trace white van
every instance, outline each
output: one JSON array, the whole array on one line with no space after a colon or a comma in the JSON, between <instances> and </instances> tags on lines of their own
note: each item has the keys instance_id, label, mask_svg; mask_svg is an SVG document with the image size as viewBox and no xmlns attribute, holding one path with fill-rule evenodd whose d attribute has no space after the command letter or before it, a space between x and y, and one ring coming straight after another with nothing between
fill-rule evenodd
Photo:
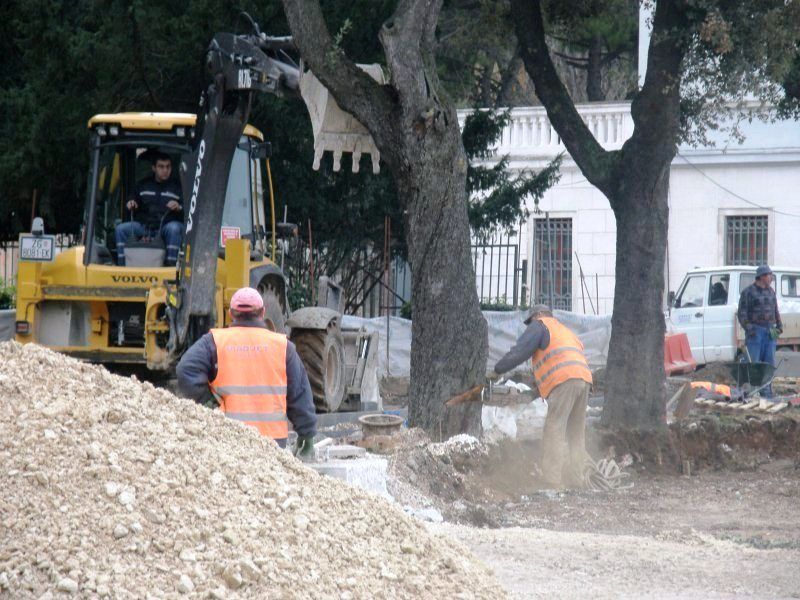
<instances>
[{"instance_id":1,"label":"white van","mask_svg":"<svg viewBox=\"0 0 800 600\"><path fill-rule=\"evenodd\" d=\"M671 293L667 321L667 332L681 332L687 334L692 353L698 364L735 360L738 352L744 345L744 333L738 323L736 316L741 291L754 282L756 267L738 266L699 268L687 273L676 294ZM778 346L800 350L800 269L772 267L775 278L773 285L776 292L784 330L778 341Z\"/></svg>"}]
</instances>

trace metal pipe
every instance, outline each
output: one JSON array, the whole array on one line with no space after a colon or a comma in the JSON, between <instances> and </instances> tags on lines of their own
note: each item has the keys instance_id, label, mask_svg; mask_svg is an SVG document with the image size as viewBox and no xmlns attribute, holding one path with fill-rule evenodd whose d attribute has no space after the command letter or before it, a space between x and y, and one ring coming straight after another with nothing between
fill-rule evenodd
<instances>
[{"instance_id":1,"label":"metal pipe","mask_svg":"<svg viewBox=\"0 0 800 600\"><path fill-rule=\"evenodd\" d=\"M84 266L89 266L91 255L94 238L94 234L96 214L97 190L97 185L99 170L99 159L100 143L99 136L95 135L92 144L92 173L90 185L90 193L89 206L87 212L87 220L85 232L85 244L83 260Z\"/></svg>"},{"instance_id":2,"label":"metal pipe","mask_svg":"<svg viewBox=\"0 0 800 600\"><path fill-rule=\"evenodd\" d=\"M391 231L391 222L390 217L386 214L385 219L384 261L384 266L386 282L385 286L386 290L386 302L385 306L386 310L386 375L390 376L389 356L390 354L390 317L389 304L391 288L389 286L389 259Z\"/></svg>"},{"instance_id":3,"label":"metal pipe","mask_svg":"<svg viewBox=\"0 0 800 600\"><path fill-rule=\"evenodd\" d=\"M270 161L268 157L266 160L266 166L268 181L271 213L272 229L271 256L271 260L275 263L276 251L276 221L274 196L273 187L273 183L271 174ZM284 215L284 223L286 219Z\"/></svg>"},{"instance_id":4,"label":"metal pipe","mask_svg":"<svg viewBox=\"0 0 800 600\"><path fill-rule=\"evenodd\" d=\"M545 212L547 234L548 254L548 275L549 283L548 287L549 291L549 303L551 310L555 308L554 303L554 259L552 243L552 238L551 223L549 217L549 212Z\"/></svg>"}]
</instances>

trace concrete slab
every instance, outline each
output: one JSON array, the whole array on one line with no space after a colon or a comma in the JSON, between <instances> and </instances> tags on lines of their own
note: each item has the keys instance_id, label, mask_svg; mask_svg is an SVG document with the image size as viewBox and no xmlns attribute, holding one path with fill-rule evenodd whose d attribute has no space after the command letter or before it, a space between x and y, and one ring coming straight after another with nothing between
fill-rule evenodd
<instances>
[{"instance_id":1,"label":"concrete slab","mask_svg":"<svg viewBox=\"0 0 800 600\"><path fill-rule=\"evenodd\" d=\"M331 445L323 448L323 453L326 459L330 460L339 459L351 459L360 458L366 456L366 449L361 447L345 444L343 445Z\"/></svg>"},{"instance_id":2,"label":"concrete slab","mask_svg":"<svg viewBox=\"0 0 800 600\"><path fill-rule=\"evenodd\" d=\"M309 467L321 474L339 479L349 484L392 500L386 486L388 460L384 458L368 456L363 458L336 460L331 460L323 462L305 463Z\"/></svg>"}]
</instances>

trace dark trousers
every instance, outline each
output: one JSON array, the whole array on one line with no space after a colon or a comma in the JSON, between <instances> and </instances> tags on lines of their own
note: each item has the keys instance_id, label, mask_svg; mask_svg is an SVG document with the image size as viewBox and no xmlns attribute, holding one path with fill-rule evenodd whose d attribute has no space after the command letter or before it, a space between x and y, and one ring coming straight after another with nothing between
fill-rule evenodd
<instances>
[{"instance_id":1,"label":"dark trousers","mask_svg":"<svg viewBox=\"0 0 800 600\"><path fill-rule=\"evenodd\" d=\"M178 221L173 221L164 224L158 233L165 245L166 249L165 266L175 266L183 237L184 225ZM115 234L119 266L125 266L125 256L124 252L126 241L131 237L138 240L148 235L154 236L153 232L137 221L121 222L116 228Z\"/></svg>"},{"instance_id":2,"label":"dark trousers","mask_svg":"<svg viewBox=\"0 0 800 600\"><path fill-rule=\"evenodd\" d=\"M753 325L752 335L748 335L746 339L746 346L750 357L750 361L755 362L760 362L775 365L775 354L777 345L777 341L772 339L770 335L770 326ZM766 398L772 398L773 396L771 384L761 390L761 395Z\"/></svg>"}]
</instances>

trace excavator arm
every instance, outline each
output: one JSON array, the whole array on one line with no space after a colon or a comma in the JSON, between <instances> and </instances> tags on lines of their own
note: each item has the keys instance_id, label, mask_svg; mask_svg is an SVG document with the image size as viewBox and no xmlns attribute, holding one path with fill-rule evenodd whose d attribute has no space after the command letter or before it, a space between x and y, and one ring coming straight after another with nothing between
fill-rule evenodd
<instances>
[{"instance_id":1,"label":"excavator arm","mask_svg":"<svg viewBox=\"0 0 800 600\"><path fill-rule=\"evenodd\" d=\"M214 322L216 266L227 185L233 156L247 122L254 93L297 94L300 70L282 50L288 42L285 38L268 38L257 32L251 35L217 34L211 42L206 57L206 66L212 81L201 97L196 130L197 142L187 164L183 184L188 193L184 251L178 266L178 294L171 315L174 320L174 336L171 342L173 352L186 348L206 332Z\"/></svg>"},{"instance_id":2,"label":"excavator arm","mask_svg":"<svg viewBox=\"0 0 800 600\"><path fill-rule=\"evenodd\" d=\"M287 51L293 49L291 37L267 37L249 16L243 13L253 26L253 33L242 35L219 33L213 38L206 56L206 66L212 82L201 96L195 133L197 141L182 176L183 189L188 192L184 249L178 264L177 294L171 294L168 316L172 322L168 351L175 357L202 336L215 322L215 288L219 238L229 174L234 154L247 122L254 93L263 92L279 95L302 96L309 110L315 139L314 169L319 169L319 159L325 151L332 151L334 170L338 171L342 152L354 153L353 171L357 171L361 154L371 154L373 171L379 172L379 154L368 131L356 120L342 111L315 77L292 60ZM362 65L363 69L382 84L383 75L379 65Z\"/></svg>"}]
</instances>

